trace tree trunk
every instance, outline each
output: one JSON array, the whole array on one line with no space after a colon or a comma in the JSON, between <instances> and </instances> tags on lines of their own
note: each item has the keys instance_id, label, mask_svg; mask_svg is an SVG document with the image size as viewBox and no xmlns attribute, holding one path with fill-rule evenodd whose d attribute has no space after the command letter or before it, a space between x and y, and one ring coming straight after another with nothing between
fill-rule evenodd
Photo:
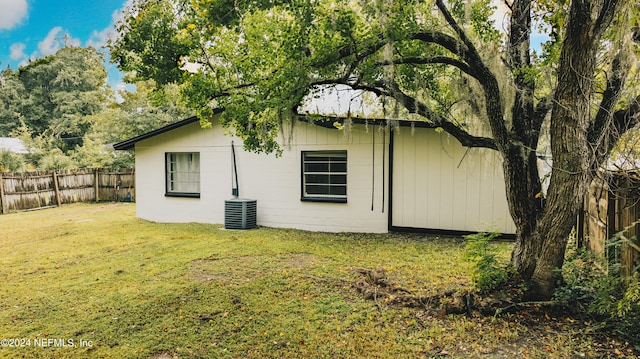
<instances>
[{"instance_id":1,"label":"tree trunk","mask_svg":"<svg viewBox=\"0 0 640 359\"><path fill-rule=\"evenodd\" d=\"M544 215L540 220L534 234L535 241L541 243L540 251L535 268L529 284L528 299L537 300L545 300L551 297L557 283L557 271L563 266L565 251L569 236L577 221L577 214L589 181L588 171L578 172L565 172L556 168L557 174L553 176L554 181L550 187L548 200Z\"/></svg>"},{"instance_id":2,"label":"tree trunk","mask_svg":"<svg viewBox=\"0 0 640 359\"><path fill-rule=\"evenodd\" d=\"M516 241L511 260L512 265L524 280L529 280L533 274L541 246L539 237L534 236L542 206L541 185L538 175L537 162L535 152L530 152L526 158L522 157L521 151L514 151L504 158L504 167L508 200L510 212L516 226Z\"/></svg>"},{"instance_id":3,"label":"tree trunk","mask_svg":"<svg viewBox=\"0 0 640 359\"><path fill-rule=\"evenodd\" d=\"M556 88L551 118L551 148L553 159L553 168L545 207L535 229L533 236L533 245L541 244L540 250L530 282L528 298L538 300L551 298L556 285L555 276L563 264L568 237L576 221L578 211L588 184L592 177L591 170L596 159L589 143L589 129L592 124L592 110L591 106L598 45L604 31L610 22L616 7L617 1L592 0L572 0L567 31L563 44L558 71L558 84Z\"/></svg>"}]
</instances>

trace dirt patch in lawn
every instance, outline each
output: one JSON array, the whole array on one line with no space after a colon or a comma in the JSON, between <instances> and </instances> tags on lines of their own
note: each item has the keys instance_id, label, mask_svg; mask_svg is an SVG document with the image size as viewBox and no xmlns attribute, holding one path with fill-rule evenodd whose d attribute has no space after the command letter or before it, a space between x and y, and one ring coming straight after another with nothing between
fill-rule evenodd
<instances>
[{"instance_id":1,"label":"dirt patch in lawn","mask_svg":"<svg viewBox=\"0 0 640 359\"><path fill-rule=\"evenodd\" d=\"M260 278L278 271L283 272L295 272L303 269L308 270L331 262L331 259L326 258L307 253L294 253L283 255L271 255L247 256L220 258L207 258L194 260L190 264L189 277L193 280L204 282L214 282L224 285L244 285Z\"/></svg>"}]
</instances>

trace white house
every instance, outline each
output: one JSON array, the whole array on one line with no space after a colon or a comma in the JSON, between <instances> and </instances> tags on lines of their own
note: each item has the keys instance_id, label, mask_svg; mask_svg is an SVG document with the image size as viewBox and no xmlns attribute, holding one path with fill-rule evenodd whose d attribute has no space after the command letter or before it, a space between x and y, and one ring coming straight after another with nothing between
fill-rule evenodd
<instances>
[{"instance_id":1,"label":"white house","mask_svg":"<svg viewBox=\"0 0 640 359\"><path fill-rule=\"evenodd\" d=\"M6 151L17 154L25 154L29 153L23 141L17 138L7 137L0 137L0 151Z\"/></svg>"},{"instance_id":2,"label":"white house","mask_svg":"<svg viewBox=\"0 0 640 359\"><path fill-rule=\"evenodd\" d=\"M136 162L137 216L144 219L161 222L182 222L225 223L225 201L236 197L257 200L257 224L263 226L334 232L436 231L451 234L485 231L498 231L504 234L512 234L516 231L507 207L500 158L496 151L463 147L456 139L421 122L397 121L388 126L386 121L353 121L348 131L335 129L332 119L318 122L300 120L294 124L290 138L281 138L282 157L243 151L241 139L229 134L215 120L211 129L202 129L196 116L114 145L117 150L135 150Z\"/></svg>"}]
</instances>

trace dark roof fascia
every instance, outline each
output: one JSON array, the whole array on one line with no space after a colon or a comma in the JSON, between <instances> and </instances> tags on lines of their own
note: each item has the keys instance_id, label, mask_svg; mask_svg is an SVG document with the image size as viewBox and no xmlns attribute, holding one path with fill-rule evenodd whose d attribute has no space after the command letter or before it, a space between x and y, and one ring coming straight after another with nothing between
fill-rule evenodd
<instances>
[{"instance_id":1,"label":"dark roof fascia","mask_svg":"<svg viewBox=\"0 0 640 359\"><path fill-rule=\"evenodd\" d=\"M129 150L134 148L136 143L143 140L165 133L170 131L198 121L200 120L197 116L193 116L184 120L170 124L166 126L160 128L146 133L118 143L113 144L113 148L116 150Z\"/></svg>"},{"instance_id":2,"label":"dark roof fascia","mask_svg":"<svg viewBox=\"0 0 640 359\"><path fill-rule=\"evenodd\" d=\"M193 116L184 120L170 124L166 126L126 140L112 145L115 150L130 150L134 148L136 143L143 140L148 139L184 126L196 122L200 120L197 116ZM351 122L355 124L385 124L390 121L402 127L433 128L437 127L425 121L395 120L388 120L383 118L352 118ZM315 116L299 115L297 120L320 126L326 128L335 129L334 123L345 124L346 117L326 116ZM222 108L214 110L215 115L223 112Z\"/></svg>"},{"instance_id":3,"label":"dark roof fascia","mask_svg":"<svg viewBox=\"0 0 640 359\"><path fill-rule=\"evenodd\" d=\"M351 118L351 123L356 124L385 124L388 122L394 123L398 126L403 127L428 128L436 128L439 127L425 121L401 120L393 120L381 118ZM304 115L299 115L297 120L313 124L326 128L335 128L334 123L344 124L347 118L343 117L312 115L314 116Z\"/></svg>"}]
</instances>

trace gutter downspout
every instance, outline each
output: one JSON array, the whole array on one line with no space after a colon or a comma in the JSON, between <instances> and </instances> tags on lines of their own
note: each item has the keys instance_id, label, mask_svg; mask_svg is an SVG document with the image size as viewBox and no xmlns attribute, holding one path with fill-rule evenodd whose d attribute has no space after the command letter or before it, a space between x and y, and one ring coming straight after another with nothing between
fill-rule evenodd
<instances>
[{"instance_id":1,"label":"gutter downspout","mask_svg":"<svg viewBox=\"0 0 640 359\"><path fill-rule=\"evenodd\" d=\"M238 177L236 159L235 149L234 147L234 143L232 140L231 144L232 162L232 195L236 198L238 198L239 194Z\"/></svg>"},{"instance_id":2,"label":"gutter downspout","mask_svg":"<svg viewBox=\"0 0 640 359\"><path fill-rule=\"evenodd\" d=\"M389 154L388 187L388 231L392 232L394 227L392 222L393 216L393 186L394 154L394 129L393 125L390 125L389 138Z\"/></svg>"}]
</instances>

